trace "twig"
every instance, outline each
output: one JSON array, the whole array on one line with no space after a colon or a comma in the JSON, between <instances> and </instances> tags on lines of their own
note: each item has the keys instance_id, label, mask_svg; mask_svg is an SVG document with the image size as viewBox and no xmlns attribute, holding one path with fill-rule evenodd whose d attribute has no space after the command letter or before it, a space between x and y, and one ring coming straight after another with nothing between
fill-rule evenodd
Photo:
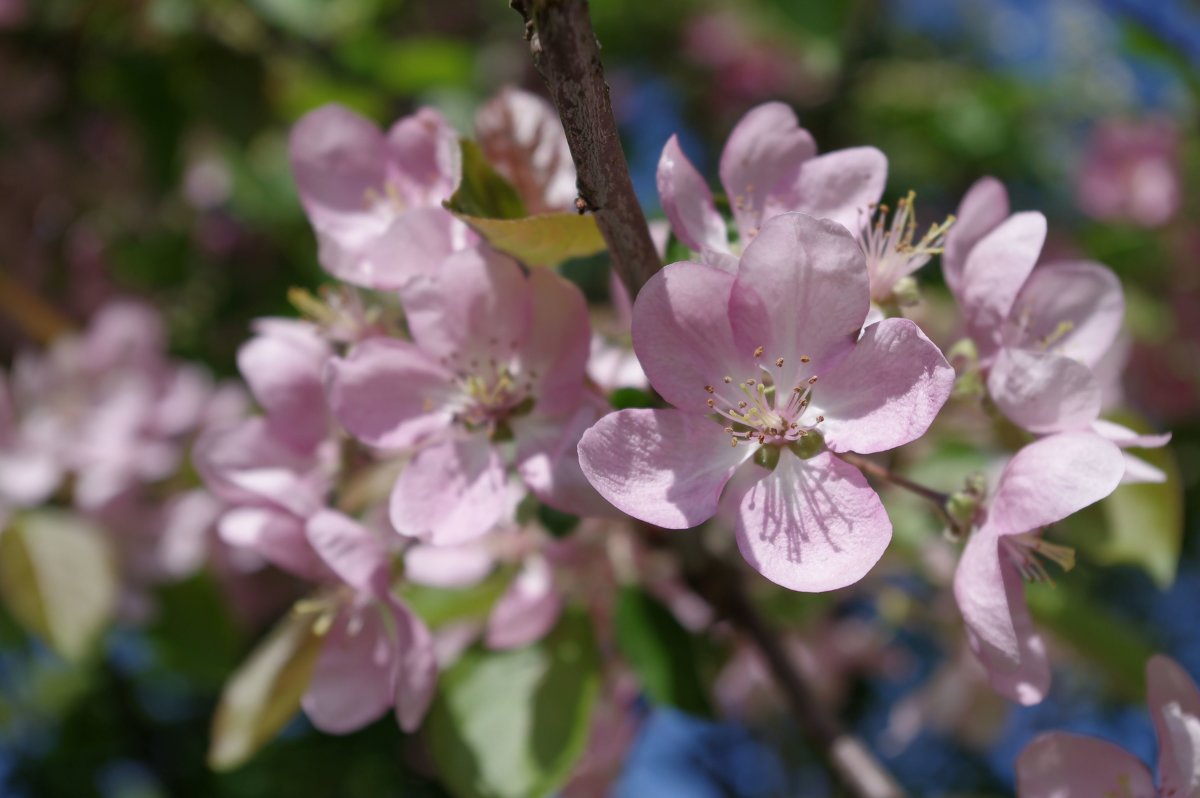
<instances>
[{"instance_id":1,"label":"twig","mask_svg":"<svg viewBox=\"0 0 1200 798\"><path fill-rule=\"evenodd\" d=\"M850 453L839 453L835 455L844 461L877 478L902 488L926 500L932 504L941 519L953 530L958 530L960 525L949 513L947 507L951 497L947 494L925 486L897 474L885 467L861 455Z\"/></svg>"},{"instance_id":2,"label":"twig","mask_svg":"<svg viewBox=\"0 0 1200 798\"><path fill-rule=\"evenodd\" d=\"M580 212L591 210L608 247L613 266L633 297L661 265L626 165L601 64L599 46L590 22L587 0L510 0L510 5L523 16L534 64L543 78L560 116L577 173Z\"/></svg>"}]
</instances>

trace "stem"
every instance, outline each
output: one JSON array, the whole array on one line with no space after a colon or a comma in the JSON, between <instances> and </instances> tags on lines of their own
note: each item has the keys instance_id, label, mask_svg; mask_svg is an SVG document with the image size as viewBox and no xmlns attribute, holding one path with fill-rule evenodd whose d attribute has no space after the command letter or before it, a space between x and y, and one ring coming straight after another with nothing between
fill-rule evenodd
<instances>
[{"instance_id":1,"label":"stem","mask_svg":"<svg viewBox=\"0 0 1200 798\"><path fill-rule=\"evenodd\" d=\"M837 453L836 456L848 463L873 476L907 490L925 499L933 504L943 518L953 526L955 525L945 509L950 498L948 494L927 487L895 473L889 469L861 455L850 453Z\"/></svg>"},{"instance_id":2,"label":"stem","mask_svg":"<svg viewBox=\"0 0 1200 798\"><path fill-rule=\"evenodd\" d=\"M33 340L42 344L48 343L60 334L73 328L72 322L55 308L35 294L22 283L0 270L0 313L7 317L24 333Z\"/></svg>"},{"instance_id":3,"label":"stem","mask_svg":"<svg viewBox=\"0 0 1200 798\"><path fill-rule=\"evenodd\" d=\"M614 268L633 297L662 265L634 190L623 153L600 58L599 46L589 19L587 0L510 0L510 5L523 16L534 64L541 74L560 117L577 172L580 211L591 210L608 248Z\"/></svg>"}]
</instances>

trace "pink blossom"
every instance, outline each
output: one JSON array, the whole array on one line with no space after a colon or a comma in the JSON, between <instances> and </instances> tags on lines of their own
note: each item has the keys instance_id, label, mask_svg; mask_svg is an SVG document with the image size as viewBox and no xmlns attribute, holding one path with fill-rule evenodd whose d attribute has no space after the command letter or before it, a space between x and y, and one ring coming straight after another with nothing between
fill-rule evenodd
<instances>
[{"instance_id":1,"label":"pink blossom","mask_svg":"<svg viewBox=\"0 0 1200 798\"><path fill-rule=\"evenodd\" d=\"M413 276L433 271L445 256L468 245L475 236L440 205L452 194L460 179L461 165L457 135L438 111L426 107L397 121L385 134L370 121L341 106L332 103L306 114L293 128L289 144L290 160L303 206L318 236L320 262L331 274L349 283L375 289L401 289Z\"/></svg>"},{"instance_id":2,"label":"pink blossom","mask_svg":"<svg viewBox=\"0 0 1200 798\"><path fill-rule=\"evenodd\" d=\"M735 470L743 473L726 499L738 507L735 531L743 556L768 578L792 589L821 592L858 581L881 556L891 538L891 524L877 496L857 469L836 456L841 452L879 452L910 442L924 433L950 394L954 374L939 351L910 320L890 319L861 330L871 301L864 257L852 235L836 222L787 213L767 221L741 257L736 274L715 266L684 262L669 265L648 282L634 304L633 345L654 389L675 408L623 410L604 417L584 435L579 447L582 470L602 496L633 517L667 528L690 528L712 517Z\"/></svg>"},{"instance_id":3,"label":"pink blossom","mask_svg":"<svg viewBox=\"0 0 1200 798\"><path fill-rule=\"evenodd\" d=\"M514 186L528 213L536 214L573 209L577 193L575 168L561 122L555 109L541 97L513 87L505 87L479 109L475 118L476 135L480 148L490 164Z\"/></svg>"},{"instance_id":4,"label":"pink blossom","mask_svg":"<svg viewBox=\"0 0 1200 798\"><path fill-rule=\"evenodd\" d=\"M954 592L967 628L968 640L973 651L988 672L993 688L1003 695L1022 704L1039 703L1047 694L1051 676L1044 643L1034 628L1024 598L1022 578L1041 579L1048 578L1041 557L1069 569L1075 563L1073 550L1044 540L1044 528L1111 494L1124 473L1124 461L1116 445L1091 432L1067 432L1043 438L1022 448L1006 466L985 509L979 528L972 534L964 550L954 580Z\"/></svg>"},{"instance_id":5,"label":"pink blossom","mask_svg":"<svg viewBox=\"0 0 1200 798\"><path fill-rule=\"evenodd\" d=\"M391 521L399 533L439 544L460 542L482 535L511 514L513 494L509 484L510 465L516 465L518 491L531 490L543 501L571 513L604 508L580 474L573 449L576 438L598 416L597 399L585 389L584 375L590 336L585 301L577 288L548 270L535 269L527 277L515 261L489 250L473 249L455 254L444 262L436 277L413 285L405 300L412 342L379 338L361 342L345 357L331 359L326 378L330 406L343 427L366 444L384 449L416 450L411 461L400 474L391 496Z\"/></svg>"},{"instance_id":6,"label":"pink blossom","mask_svg":"<svg viewBox=\"0 0 1200 798\"><path fill-rule=\"evenodd\" d=\"M859 211L879 201L886 181L887 163L884 154L872 147L849 148L817 156L813 137L800 126L792 109L780 102L761 104L747 113L733 129L724 147L719 166L720 181L731 204L741 247L749 245L769 218L785 212L800 212L819 218L828 218L855 232L864 223ZM657 183L662 206L678 239L694 251L731 252L724 219L717 210L706 181L682 152L677 137L672 136L665 146L658 166Z\"/></svg>"},{"instance_id":7,"label":"pink blossom","mask_svg":"<svg viewBox=\"0 0 1200 798\"><path fill-rule=\"evenodd\" d=\"M1161 118L1142 122L1108 120L1100 123L1092 133L1079 168L1076 191L1080 208L1089 215L1102 220L1128 221L1143 227L1158 227L1168 222L1178 212L1182 198L1182 177L1180 161L1180 137L1175 125L1168 119Z\"/></svg>"},{"instance_id":8,"label":"pink blossom","mask_svg":"<svg viewBox=\"0 0 1200 798\"><path fill-rule=\"evenodd\" d=\"M1178 663L1166 656L1155 655L1146 664L1147 696L1158 743L1157 788L1151 771L1141 760L1112 743L1095 738L1059 732L1041 734L1023 749L1016 763L1018 795L1022 798L1092 798L1096 796L1120 796L1124 798L1197 798L1200 794L1200 694L1194 681Z\"/></svg>"}]
</instances>

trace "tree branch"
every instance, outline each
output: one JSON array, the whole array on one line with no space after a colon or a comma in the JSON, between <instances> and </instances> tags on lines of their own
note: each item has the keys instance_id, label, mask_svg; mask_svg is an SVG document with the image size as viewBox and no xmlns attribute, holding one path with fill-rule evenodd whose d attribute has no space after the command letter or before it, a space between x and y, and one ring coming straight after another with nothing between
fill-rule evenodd
<instances>
[{"instance_id":1,"label":"tree branch","mask_svg":"<svg viewBox=\"0 0 1200 798\"><path fill-rule=\"evenodd\" d=\"M590 23L587 0L510 0L510 5L523 16L533 62L545 82L561 120L577 172L580 212L592 211L610 253L613 266L633 297L661 265L630 178L619 137L600 58L599 46Z\"/></svg>"}]
</instances>

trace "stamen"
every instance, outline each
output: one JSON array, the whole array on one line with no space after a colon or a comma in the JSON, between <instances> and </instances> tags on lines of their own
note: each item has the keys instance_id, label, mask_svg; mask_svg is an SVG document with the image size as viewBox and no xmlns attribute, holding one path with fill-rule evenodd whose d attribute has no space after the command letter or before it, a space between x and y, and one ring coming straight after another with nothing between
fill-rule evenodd
<instances>
[{"instance_id":1,"label":"stamen","mask_svg":"<svg viewBox=\"0 0 1200 798\"><path fill-rule=\"evenodd\" d=\"M765 349L766 348L762 345L756 347L754 351L754 358L760 358L763 354Z\"/></svg>"}]
</instances>

